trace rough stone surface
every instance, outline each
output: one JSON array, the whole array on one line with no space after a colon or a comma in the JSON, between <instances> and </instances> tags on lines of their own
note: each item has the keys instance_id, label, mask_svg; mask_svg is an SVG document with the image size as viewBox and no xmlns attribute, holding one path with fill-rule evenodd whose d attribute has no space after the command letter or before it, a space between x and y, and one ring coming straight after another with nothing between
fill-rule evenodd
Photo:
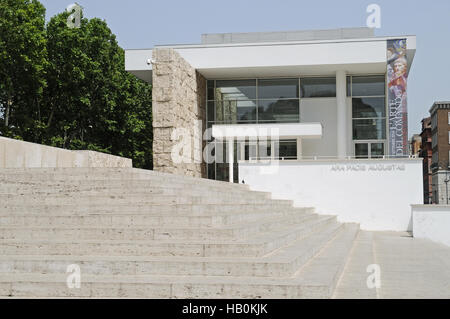
<instances>
[{"instance_id":1,"label":"rough stone surface","mask_svg":"<svg viewBox=\"0 0 450 319\"><path fill-rule=\"evenodd\" d=\"M154 170L162 172L198 177L206 177L206 166L202 159L202 152L204 145L202 136L206 125L206 80L173 49L154 49L153 54L153 127L154 133L153 150ZM171 153L176 151L173 149L183 141L190 145L190 149L185 147L185 152L178 152L181 156L180 160L175 160ZM197 125L201 127L197 131L193 128ZM175 130L181 133L175 136Z\"/></svg>"}]
</instances>

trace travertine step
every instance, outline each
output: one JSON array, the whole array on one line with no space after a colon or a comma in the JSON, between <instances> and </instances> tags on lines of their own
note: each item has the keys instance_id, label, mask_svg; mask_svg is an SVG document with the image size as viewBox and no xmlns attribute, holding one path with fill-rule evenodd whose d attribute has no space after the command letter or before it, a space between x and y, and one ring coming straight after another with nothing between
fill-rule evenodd
<instances>
[{"instance_id":1,"label":"travertine step","mask_svg":"<svg viewBox=\"0 0 450 319\"><path fill-rule=\"evenodd\" d=\"M0 214L4 213L8 213L12 215L21 215L25 214L34 215L40 215L44 214L61 216L66 215L70 216L92 214L90 215L107 214L138 214L153 215L170 214L174 216L182 215L203 216L209 216L213 214L235 214L260 213L278 211L286 211L295 209L300 211L305 210L309 211L311 208L293 208L288 201L276 204L272 203L268 204L224 204L220 205L212 204L198 204L194 205L176 204L163 204L157 205L135 204L122 204L108 205L90 204L82 203L70 205L47 205L43 204L25 205L4 205L0 202Z\"/></svg>"},{"instance_id":2,"label":"travertine step","mask_svg":"<svg viewBox=\"0 0 450 319\"><path fill-rule=\"evenodd\" d=\"M153 298L288 298L329 297L339 277L359 226L338 223L335 217L314 214L314 208L294 208L291 201L271 199L271 194L251 191L247 185L240 185L128 168L114 169L14 169L0 170L0 297L65 297L78 296L98 298L104 297ZM71 263L81 266L82 289L68 289L66 269Z\"/></svg>"},{"instance_id":3,"label":"travertine step","mask_svg":"<svg viewBox=\"0 0 450 319\"><path fill-rule=\"evenodd\" d=\"M192 227L213 227L228 226L239 223L247 223L256 222L263 219L279 217L288 217L292 215L306 214L298 210L280 210L282 211L261 212L250 214L215 214L202 216L176 215L163 214L159 215L143 214L123 214L119 213L101 214L83 214L68 216L69 215L47 214L35 215L25 214L21 215L15 214L0 213L0 226L12 226L16 227L21 226L82 226L86 225L117 226L125 225L132 226L149 226L160 227L170 225L180 225Z\"/></svg>"},{"instance_id":4,"label":"travertine step","mask_svg":"<svg viewBox=\"0 0 450 319\"><path fill-rule=\"evenodd\" d=\"M292 205L292 201L278 200L274 200L262 197L247 196L249 197L229 195L225 193L223 196L199 196L179 195L151 194L146 195L138 194L112 195L48 195L44 196L28 195L0 195L1 206L8 205L26 204L30 205L39 204L56 205L62 202L67 205L80 203L87 204L109 205L124 204L144 204L148 205L169 204L182 204L186 205L207 204L217 204L217 205L230 203L239 204L273 204L282 203Z\"/></svg>"},{"instance_id":5,"label":"travertine step","mask_svg":"<svg viewBox=\"0 0 450 319\"><path fill-rule=\"evenodd\" d=\"M226 191L232 194L264 194L268 196L268 193L251 191L246 188L242 188L237 184L238 188L223 187L222 185L209 185L190 183L174 183L150 180L85 180L66 182L62 181L58 182L42 182L36 183L26 182L28 183L9 181L0 181L0 193L10 193L14 194L38 192L48 192L52 193L86 191L93 190L117 192L121 190L138 191L157 191L162 190L166 191L170 190L175 191L201 191L222 192Z\"/></svg>"},{"instance_id":6,"label":"travertine step","mask_svg":"<svg viewBox=\"0 0 450 319\"><path fill-rule=\"evenodd\" d=\"M167 276L159 275L155 276L123 275L82 275L80 289L67 289L67 274L16 274L0 275L0 294L4 296L19 297L70 297L99 298L103 297L140 298L271 298L279 299L284 298L330 298L352 246L355 237L358 231L358 225L347 225L329 242L323 248L309 263L298 271L294 276L286 277L204 276ZM313 263L319 264L316 268Z\"/></svg>"},{"instance_id":7,"label":"travertine step","mask_svg":"<svg viewBox=\"0 0 450 319\"><path fill-rule=\"evenodd\" d=\"M205 240L217 238L226 239L246 238L257 232L268 231L277 227L303 222L309 216L292 214L291 216L284 218L277 217L246 224L237 224L219 227L206 227L196 226L192 227L186 226L166 226L162 227L146 226L142 225L138 226L132 226L122 225L119 227L95 225L71 226L62 225L49 227L50 226L4 226L0 227L0 239L42 239L57 238L64 239L75 238L80 239L123 240L131 239L142 240L177 239L196 240Z\"/></svg>"},{"instance_id":8,"label":"travertine step","mask_svg":"<svg viewBox=\"0 0 450 319\"><path fill-rule=\"evenodd\" d=\"M332 238L334 234L340 230L342 225L335 224L327 227L320 234L315 233L274 252L269 256L262 258L235 257L231 258L207 257L154 257L132 256L69 256L0 256L0 273L64 273L68 265L79 264L82 272L86 274L121 275L174 275L237 276L279 277L292 275L298 268L319 251L322 246Z\"/></svg>"},{"instance_id":9,"label":"travertine step","mask_svg":"<svg viewBox=\"0 0 450 319\"><path fill-rule=\"evenodd\" d=\"M68 239L64 240L52 238L47 240L38 239L0 240L0 255L33 255L37 254L52 255L94 255L101 256L105 255L142 256L188 256L211 257L228 257L232 256L243 257L260 257L292 242L303 238L330 225L336 223L335 217L313 215L305 219L303 223L290 225L276 231L260 233L248 238L241 238L231 241L213 239L198 241L192 240L188 242L184 240L135 240L131 241L121 240L110 240L106 241L96 240Z\"/></svg>"},{"instance_id":10,"label":"travertine step","mask_svg":"<svg viewBox=\"0 0 450 319\"><path fill-rule=\"evenodd\" d=\"M135 196L133 197L141 196L156 195L154 194L165 195L188 196L202 196L207 192L212 197L220 197L224 195L223 189L218 189L191 187L190 188L182 187L163 187L159 186L145 187L104 187L88 186L83 188L79 187L67 188L55 187L51 188L48 186L43 187L39 186L21 187L8 187L0 185L0 198L7 198L13 196L31 196L38 197L49 196L53 197L62 196L68 197L69 196L79 198L83 196ZM266 199L271 198L271 194L263 192L238 191L230 191L225 194L228 197L243 198Z\"/></svg>"},{"instance_id":11,"label":"travertine step","mask_svg":"<svg viewBox=\"0 0 450 319\"><path fill-rule=\"evenodd\" d=\"M240 184L232 184L224 182L205 179L200 179L191 177L168 174L145 170L127 168L113 169L102 168L88 169L77 168L77 169L4 169L0 170L0 183L7 182L15 182L19 181L25 184L37 182L59 182L71 184L76 183L93 181L97 182L102 181L107 182L130 181L147 181L151 183L160 182L183 185L201 185L214 187L215 185L224 189L237 189L248 190L248 186Z\"/></svg>"}]
</instances>

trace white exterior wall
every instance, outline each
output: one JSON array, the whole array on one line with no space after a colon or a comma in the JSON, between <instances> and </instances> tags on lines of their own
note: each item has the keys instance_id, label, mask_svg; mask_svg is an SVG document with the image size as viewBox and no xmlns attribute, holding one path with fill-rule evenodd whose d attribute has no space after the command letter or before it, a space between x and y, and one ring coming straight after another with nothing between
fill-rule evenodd
<instances>
[{"instance_id":1,"label":"white exterior wall","mask_svg":"<svg viewBox=\"0 0 450 319\"><path fill-rule=\"evenodd\" d=\"M388 230L397 231L412 231L411 204L423 204L422 163L421 159L396 159L394 160L332 160L275 162L280 165L268 169L268 164L239 162L239 179L249 185L252 190L267 191L273 193L273 198L294 200L294 206L300 206L315 207L318 213L337 215L340 222L355 222L360 223L362 229L376 231Z\"/></svg>"},{"instance_id":2,"label":"white exterior wall","mask_svg":"<svg viewBox=\"0 0 450 319\"><path fill-rule=\"evenodd\" d=\"M422 238L427 239L450 246L450 206L436 205L412 205L413 225L413 236L416 238Z\"/></svg>"},{"instance_id":3,"label":"white exterior wall","mask_svg":"<svg viewBox=\"0 0 450 319\"><path fill-rule=\"evenodd\" d=\"M306 157L314 156L323 157L337 157L337 105L336 98L304 98L300 100L300 118L302 123L321 123L323 128L322 138L319 140L316 139L312 140L302 140L302 155Z\"/></svg>"}]
</instances>

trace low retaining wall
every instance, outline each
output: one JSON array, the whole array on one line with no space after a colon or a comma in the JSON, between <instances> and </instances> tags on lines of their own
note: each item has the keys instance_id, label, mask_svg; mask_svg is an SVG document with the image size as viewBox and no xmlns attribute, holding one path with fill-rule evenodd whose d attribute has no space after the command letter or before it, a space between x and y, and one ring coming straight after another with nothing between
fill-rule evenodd
<instances>
[{"instance_id":1,"label":"low retaining wall","mask_svg":"<svg viewBox=\"0 0 450 319\"><path fill-rule=\"evenodd\" d=\"M132 160L125 158L97 152L91 151L74 151L37 144L12 139L0 137L0 168L65 168L78 167L82 168L97 167L132 167Z\"/></svg>"},{"instance_id":2,"label":"low retaining wall","mask_svg":"<svg viewBox=\"0 0 450 319\"><path fill-rule=\"evenodd\" d=\"M450 206L442 205L413 205L411 206L413 218L413 236L416 238L423 238L427 239L450 246Z\"/></svg>"},{"instance_id":3,"label":"low retaining wall","mask_svg":"<svg viewBox=\"0 0 450 319\"><path fill-rule=\"evenodd\" d=\"M328 160L306 161L280 161L269 165L261 163L239 162L239 181L248 184L252 190L266 191L273 193L273 198L294 200L294 206L304 206L315 207L319 214L337 215L340 222L358 222L363 230L381 231L385 230L398 231L412 231L411 204L423 204L422 159L377 159L373 160Z\"/></svg>"}]
</instances>

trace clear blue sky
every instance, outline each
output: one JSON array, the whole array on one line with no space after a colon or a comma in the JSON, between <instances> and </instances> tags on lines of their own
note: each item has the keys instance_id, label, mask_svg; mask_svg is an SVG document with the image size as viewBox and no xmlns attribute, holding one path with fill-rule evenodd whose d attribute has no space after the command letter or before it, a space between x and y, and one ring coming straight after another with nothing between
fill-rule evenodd
<instances>
[{"instance_id":1,"label":"clear blue sky","mask_svg":"<svg viewBox=\"0 0 450 319\"><path fill-rule=\"evenodd\" d=\"M382 12L381 29L376 29L376 35L417 35L417 52L409 78L409 135L420 132L420 119L429 115L428 111L434 100L450 100L450 0L444 0L340 0L225 0L166 0L162 1L140 0L76 0L83 8L86 17L98 17L104 19L116 35L120 45L124 48L150 48L157 44L199 43L201 34L206 33L278 31L366 26L366 7L373 3L380 5ZM62 11L75 0L40 0L47 9L47 19Z\"/></svg>"}]
</instances>

